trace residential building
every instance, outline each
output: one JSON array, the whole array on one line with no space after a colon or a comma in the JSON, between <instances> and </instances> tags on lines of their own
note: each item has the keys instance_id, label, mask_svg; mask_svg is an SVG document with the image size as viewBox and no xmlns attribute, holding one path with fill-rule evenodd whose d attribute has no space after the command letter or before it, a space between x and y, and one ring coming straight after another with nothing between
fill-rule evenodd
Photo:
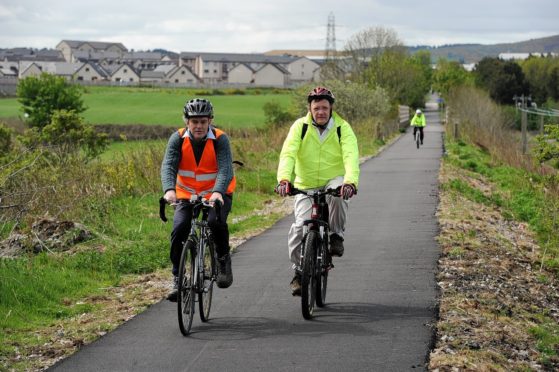
<instances>
[{"instance_id":1,"label":"residential building","mask_svg":"<svg viewBox=\"0 0 559 372\"><path fill-rule=\"evenodd\" d=\"M90 53L103 52L113 52L122 55L128 51L126 47L122 43L90 41L62 40L58 45L57 43L56 49L60 50L63 54L64 58L67 62L72 62L75 60L74 53L78 52L86 52Z\"/></svg>"}]
</instances>

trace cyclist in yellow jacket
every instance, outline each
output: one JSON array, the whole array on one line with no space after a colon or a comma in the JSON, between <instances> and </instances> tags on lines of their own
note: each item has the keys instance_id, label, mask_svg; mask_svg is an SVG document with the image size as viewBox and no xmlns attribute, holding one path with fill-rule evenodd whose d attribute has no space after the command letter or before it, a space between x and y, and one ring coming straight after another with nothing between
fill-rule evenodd
<instances>
[{"instance_id":1,"label":"cyclist in yellow jacket","mask_svg":"<svg viewBox=\"0 0 559 372\"><path fill-rule=\"evenodd\" d=\"M418 129L420 132L420 141L422 145L423 143L424 135L424 131L423 130L426 125L426 121L425 116L420 109L417 109L415 114L410 122L410 125L413 126L413 136L415 139L415 135Z\"/></svg>"},{"instance_id":2,"label":"cyclist in yellow jacket","mask_svg":"<svg viewBox=\"0 0 559 372\"><path fill-rule=\"evenodd\" d=\"M344 254L343 240L349 200L357 191L360 170L357 139L350 125L333 110L335 98L331 91L323 87L316 87L308 95L308 114L293 123L283 144L280 156L277 174L278 184L275 190L282 196L290 195L292 184L297 188L303 190L324 189L341 187L341 197L327 196L327 201L330 213L329 222L331 230L330 249L332 255L340 257ZM296 195L294 209L295 221L292 225L288 237L288 249L295 275L290 284L293 296L301 294L300 270L297 266L299 262L304 220L311 218L311 201L303 195Z\"/></svg>"}]
</instances>

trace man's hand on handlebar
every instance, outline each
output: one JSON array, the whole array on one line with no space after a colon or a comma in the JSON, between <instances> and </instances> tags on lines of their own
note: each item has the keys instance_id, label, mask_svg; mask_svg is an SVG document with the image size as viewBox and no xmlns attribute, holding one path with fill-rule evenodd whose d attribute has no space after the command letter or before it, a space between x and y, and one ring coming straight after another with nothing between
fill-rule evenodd
<instances>
[{"instance_id":1,"label":"man's hand on handlebar","mask_svg":"<svg viewBox=\"0 0 559 372\"><path fill-rule=\"evenodd\" d=\"M217 201L222 205L224 204L223 197L221 193L217 192L213 192L209 199L210 204L211 203L215 203L213 202Z\"/></svg>"},{"instance_id":2,"label":"man's hand on handlebar","mask_svg":"<svg viewBox=\"0 0 559 372\"><path fill-rule=\"evenodd\" d=\"M291 193L292 187L291 183L287 180L281 180L279 184L276 186L275 191L277 193L281 196L284 197L289 196Z\"/></svg>"},{"instance_id":3,"label":"man's hand on handlebar","mask_svg":"<svg viewBox=\"0 0 559 372\"><path fill-rule=\"evenodd\" d=\"M340 196L345 200L347 200L354 196L357 192L357 190L353 184L346 184L344 183L341 187L340 192Z\"/></svg>"},{"instance_id":4,"label":"man's hand on handlebar","mask_svg":"<svg viewBox=\"0 0 559 372\"><path fill-rule=\"evenodd\" d=\"M166 191L163 197L167 202L169 204L174 204L177 202L176 191L172 189Z\"/></svg>"}]
</instances>

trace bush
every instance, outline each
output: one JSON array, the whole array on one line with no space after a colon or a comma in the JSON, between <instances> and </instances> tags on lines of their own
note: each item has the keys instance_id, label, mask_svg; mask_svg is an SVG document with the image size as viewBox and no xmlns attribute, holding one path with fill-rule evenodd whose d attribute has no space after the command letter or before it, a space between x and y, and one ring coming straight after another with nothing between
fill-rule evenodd
<instances>
[{"instance_id":1,"label":"bush","mask_svg":"<svg viewBox=\"0 0 559 372\"><path fill-rule=\"evenodd\" d=\"M336 98L334 106L334 110L339 113L342 117L350 122L365 121L377 117L383 117L390 111L391 107L388 96L385 90L379 87L371 89L367 85L353 82L345 82L337 80L332 80L321 83L332 91ZM295 110L299 115L303 115L308 111L307 96L308 92L316 85L306 85L296 90Z\"/></svg>"},{"instance_id":2,"label":"bush","mask_svg":"<svg viewBox=\"0 0 559 372\"><path fill-rule=\"evenodd\" d=\"M282 108L282 107L279 103L275 101L271 101L264 104L263 108L266 120L266 124L270 126L281 126L287 124L291 122L295 119L294 115L287 110Z\"/></svg>"},{"instance_id":3,"label":"bush","mask_svg":"<svg viewBox=\"0 0 559 372\"><path fill-rule=\"evenodd\" d=\"M63 109L76 112L78 114L86 110L81 95L81 87L78 85L73 85L69 83L62 77L44 73L37 77L32 76L20 80L17 87L17 96L29 125L41 129L50 123L53 113L57 110Z\"/></svg>"}]
</instances>

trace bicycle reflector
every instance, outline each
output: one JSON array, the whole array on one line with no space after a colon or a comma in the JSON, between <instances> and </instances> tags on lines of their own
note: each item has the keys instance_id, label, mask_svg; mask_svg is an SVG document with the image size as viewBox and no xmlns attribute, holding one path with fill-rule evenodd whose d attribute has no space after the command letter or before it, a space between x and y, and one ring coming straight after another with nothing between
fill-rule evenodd
<instances>
[{"instance_id":1,"label":"bicycle reflector","mask_svg":"<svg viewBox=\"0 0 559 372\"><path fill-rule=\"evenodd\" d=\"M313 219L317 219L319 216L319 209L318 211L319 205L317 205L313 204L312 207L311 218Z\"/></svg>"}]
</instances>

